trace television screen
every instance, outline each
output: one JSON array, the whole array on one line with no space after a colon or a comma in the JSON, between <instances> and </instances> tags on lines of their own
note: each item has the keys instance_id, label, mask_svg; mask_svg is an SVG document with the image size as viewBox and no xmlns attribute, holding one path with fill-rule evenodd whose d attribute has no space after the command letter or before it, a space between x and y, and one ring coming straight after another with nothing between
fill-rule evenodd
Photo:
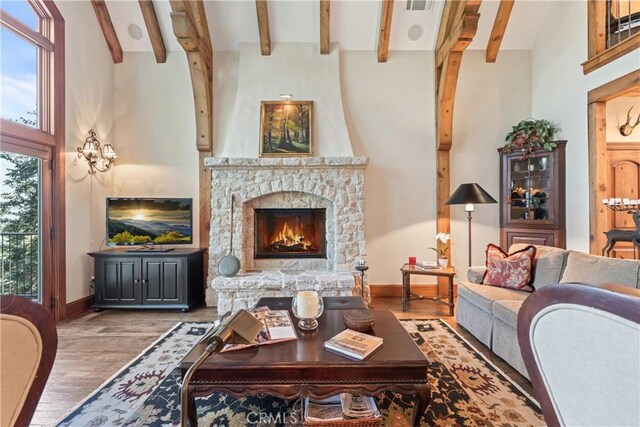
<instances>
[{"instance_id":1,"label":"television screen","mask_svg":"<svg viewBox=\"0 0 640 427\"><path fill-rule=\"evenodd\" d=\"M192 199L186 198L107 198L107 246L130 245L192 244Z\"/></svg>"}]
</instances>

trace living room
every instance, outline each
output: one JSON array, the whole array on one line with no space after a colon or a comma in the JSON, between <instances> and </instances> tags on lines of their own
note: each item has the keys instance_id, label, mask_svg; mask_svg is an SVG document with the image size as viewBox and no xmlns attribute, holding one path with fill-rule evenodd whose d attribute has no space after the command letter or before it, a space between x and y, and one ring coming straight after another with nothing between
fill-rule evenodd
<instances>
[{"instance_id":1,"label":"living room","mask_svg":"<svg viewBox=\"0 0 640 427\"><path fill-rule=\"evenodd\" d=\"M568 415L548 414L550 405L530 369L515 325L522 303L556 283L579 283L611 288L597 298L640 310L640 299L626 288L639 288L640 125L640 3L635 1L372 1L365 0L235 1L9 1L2 1L2 183L2 294L20 294L39 301L55 322L57 352L45 388L27 398L32 425L62 425L135 423L139 425L181 424L180 362L221 314L252 308L262 298L293 298L310 289L323 298L316 335L325 338L323 328L347 298L359 310L391 312L436 369L427 368L431 400L423 409L424 385L359 391L375 396L384 423L437 425L510 422L514 425L575 424ZM247 414L300 414L292 394L241 398L228 389L194 399L202 425L256 425ZM468 266L490 266L490 256L514 260L488 244L498 246L529 266L528 275L510 290L489 285L492 274ZM136 236L134 231L168 217L181 223L178 234ZM638 322L632 313L630 331L619 343L637 362ZM630 380L631 394L639 392L640 373L620 364L614 366ZM485 395L464 385L464 378L473 373L487 381ZM390 337L364 364L394 356ZM283 343L235 353L268 355L286 348ZM273 230L287 214L310 226ZM124 378L165 385L135 391ZM161 277L158 298L151 294L152 268ZM168 295L168 274L175 274L175 295ZM15 392L3 374L2 394ZM392 322L376 320L376 336ZM568 391L582 397L573 377ZM415 396L417 401L392 395L399 392ZM135 370L146 363L163 369ZM171 361L162 360L162 348L171 353ZM130 226L114 227L124 217ZM445 268L432 268L443 257ZM632 406L628 416L640 416Z\"/></svg>"}]
</instances>

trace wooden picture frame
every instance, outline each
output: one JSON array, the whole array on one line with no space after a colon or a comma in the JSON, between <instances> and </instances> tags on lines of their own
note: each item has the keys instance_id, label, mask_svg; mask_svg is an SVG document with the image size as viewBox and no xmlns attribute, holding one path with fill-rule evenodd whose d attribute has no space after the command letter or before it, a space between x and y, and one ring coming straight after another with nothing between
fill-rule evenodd
<instances>
[{"instance_id":1,"label":"wooden picture frame","mask_svg":"<svg viewBox=\"0 0 640 427\"><path fill-rule=\"evenodd\" d=\"M312 155L313 129L313 101L261 101L260 140L260 157L303 157Z\"/></svg>"}]
</instances>

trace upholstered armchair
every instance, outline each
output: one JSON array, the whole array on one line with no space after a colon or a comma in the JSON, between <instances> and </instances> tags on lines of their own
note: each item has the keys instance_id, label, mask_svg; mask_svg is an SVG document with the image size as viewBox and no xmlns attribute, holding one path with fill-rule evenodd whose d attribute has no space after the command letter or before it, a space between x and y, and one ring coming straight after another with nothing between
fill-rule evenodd
<instances>
[{"instance_id":1,"label":"upholstered armchair","mask_svg":"<svg viewBox=\"0 0 640 427\"><path fill-rule=\"evenodd\" d=\"M604 289L575 284L550 285L534 292L523 304L518 314L517 331L523 358L537 398L541 406L546 422L550 426L637 426L640 420L640 298Z\"/></svg>"},{"instance_id":2,"label":"upholstered armchair","mask_svg":"<svg viewBox=\"0 0 640 427\"><path fill-rule=\"evenodd\" d=\"M28 426L38 403L53 365L57 348L57 334L54 320L43 306L33 301L18 296L2 295L0 299L0 396L0 426Z\"/></svg>"}]
</instances>

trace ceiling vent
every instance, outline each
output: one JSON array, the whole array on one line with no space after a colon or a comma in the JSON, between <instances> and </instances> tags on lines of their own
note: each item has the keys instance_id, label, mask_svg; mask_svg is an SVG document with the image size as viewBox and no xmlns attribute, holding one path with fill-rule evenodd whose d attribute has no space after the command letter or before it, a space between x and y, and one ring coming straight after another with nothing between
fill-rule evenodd
<instances>
[{"instance_id":1,"label":"ceiling vent","mask_svg":"<svg viewBox=\"0 0 640 427\"><path fill-rule=\"evenodd\" d=\"M406 11L432 11L434 6L434 0L407 0L406 5Z\"/></svg>"}]
</instances>

